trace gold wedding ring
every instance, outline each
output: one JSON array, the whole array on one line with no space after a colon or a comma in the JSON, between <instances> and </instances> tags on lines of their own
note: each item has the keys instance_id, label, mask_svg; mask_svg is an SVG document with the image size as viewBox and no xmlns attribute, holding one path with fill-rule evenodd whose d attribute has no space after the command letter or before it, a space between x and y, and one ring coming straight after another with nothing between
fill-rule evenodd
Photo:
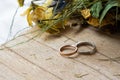
<instances>
[{"instance_id":1,"label":"gold wedding ring","mask_svg":"<svg viewBox=\"0 0 120 80\"><path fill-rule=\"evenodd\" d=\"M70 56L74 54L78 51L78 48L76 46L70 45L64 45L66 46L62 46L60 49L60 55L62 56L66 56L66 57ZM71 52L64 52L68 50L71 50Z\"/></svg>"},{"instance_id":2,"label":"gold wedding ring","mask_svg":"<svg viewBox=\"0 0 120 80\"><path fill-rule=\"evenodd\" d=\"M86 54L90 55L94 54L97 50L95 45L94 44L90 42L82 41L83 42L79 42L74 45L65 45L60 48L60 55L62 56L69 57L77 53L78 52L80 54L85 54L86 56ZM78 51L79 48L83 46L90 46L91 48L91 50L82 51ZM68 52L67 53L67 51L68 51Z\"/></svg>"}]
</instances>

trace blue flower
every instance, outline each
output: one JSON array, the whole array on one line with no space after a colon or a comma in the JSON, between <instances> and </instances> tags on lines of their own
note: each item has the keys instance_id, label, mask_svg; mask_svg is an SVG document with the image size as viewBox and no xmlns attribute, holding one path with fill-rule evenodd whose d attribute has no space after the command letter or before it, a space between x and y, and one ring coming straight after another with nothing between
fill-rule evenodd
<instances>
[{"instance_id":1,"label":"blue flower","mask_svg":"<svg viewBox=\"0 0 120 80\"><path fill-rule=\"evenodd\" d=\"M53 12L56 16L57 13L62 11L66 5L68 3L64 0L53 0L51 4L50 6L49 4L49 7L53 7Z\"/></svg>"}]
</instances>

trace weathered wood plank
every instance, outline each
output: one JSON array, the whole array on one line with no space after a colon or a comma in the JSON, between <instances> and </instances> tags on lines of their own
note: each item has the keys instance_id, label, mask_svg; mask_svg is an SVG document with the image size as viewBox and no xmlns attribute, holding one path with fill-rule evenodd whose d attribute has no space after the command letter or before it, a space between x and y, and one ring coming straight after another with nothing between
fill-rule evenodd
<instances>
[{"instance_id":1,"label":"weathered wood plank","mask_svg":"<svg viewBox=\"0 0 120 80\"><path fill-rule=\"evenodd\" d=\"M29 62L22 57L21 57L17 55L13 52L10 50L3 50L5 51L0 51L0 64L1 62L0 67L0 76L2 79L0 80L5 80L3 79L8 80L60 80L60 79L53 75L49 72L48 72L43 69L41 69L37 66Z\"/></svg>"},{"instance_id":2,"label":"weathered wood plank","mask_svg":"<svg viewBox=\"0 0 120 80\"><path fill-rule=\"evenodd\" d=\"M79 57L75 59L76 61L81 62L95 69L96 70L97 70L104 74L108 76L114 76L115 74L119 74L120 72L119 70L120 64L118 64L114 62L110 62L110 59L109 61L108 57L105 56L97 53L98 54L96 54L92 56L88 56L80 55ZM71 40L67 40L70 38L66 38L62 36L63 37L58 37L56 38L55 36L51 36L47 34L46 34L40 38L36 38L35 40L36 40L42 44L43 43L57 50L59 49L61 45L66 44L72 44L76 42L76 40L75 40L72 38L71 37L72 41ZM104 59L108 61L103 61L99 59ZM106 52L102 52L105 53L106 56L107 50ZM84 41L84 38L81 38L81 40L83 39ZM73 33L72 36L75 36ZM104 38L106 39L106 37L101 37ZM113 47L116 46L115 44ZM97 43L100 44L100 43L101 42ZM118 78L120 77L118 76L117 76ZM32 33L32 35L31 38L33 35ZM78 34L77 36L79 36ZM47 40L46 38L47 36ZM54 43L53 41L54 39ZM107 46L109 46L108 44ZM30 35L29 36L30 38Z\"/></svg>"},{"instance_id":3,"label":"weathered wood plank","mask_svg":"<svg viewBox=\"0 0 120 80\"><path fill-rule=\"evenodd\" d=\"M87 80L89 78L91 80L101 80L99 79L106 80L110 80L114 79L119 80L115 77L110 75L111 76L108 76L98 71L93 69L85 64L82 63L74 60L72 59L68 59L64 58L59 55L58 51L53 48L47 46L43 43L41 43L41 44L35 41L32 41L25 43L21 45L17 46L11 49L13 50L18 54L21 56L22 56L26 59L45 69L53 74L55 74L59 77L66 80L78 80L81 78L78 78L74 75L79 74L89 74L85 76L80 79ZM54 41L54 45L55 44L59 42ZM19 42L18 39L17 42ZM93 77L96 76L98 77ZM22 39L24 39L23 37Z\"/></svg>"},{"instance_id":4,"label":"weathered wood plank","mask_svg":"<svg viewBox=\"0 0 120 80\"><path fill-rule=\"evenodd\" d=\"M7 66L2 63L1 62L0 60L0 80L24 80L26 79L18 74L15 74L17 73L12 70L7 67L9 66Z\"/></svg>"},{"instance_id":5,"label":"weathered wood plank","mask_svg":"<svg viewBox=\"0 0 120 80\"><path fill-rule=\"evenodd\" d=\"M104 34L97 31L94 29L93 31L93 28L86 28L88 29L84 29L82 32L76 33L76 31L71 29L70 31L69 31L65 34L64 35L72 40L77 41L83 40L88 41L94 42L96 45L98 49L98 52L101 53L102 53L107 56L110 57L114 58L120 56L120 36L118 36L110 35L112 36Z\"/></svg>"},{"instance_id":6,"label":"weathered wood plank","mask_svg":"<svg viewBox=\"0 0 120 80\"><path fill-rule=\"evenodd\" d=\"M40 66L44 64L45 65L47 64L41 63L43 64L39 64L38 62L44 60L49 60L47 61L51 60L52 64L53 62L55 63L58 62L57 64L61 62L56 61L56 62L53 61L53 56L48 55L47 54L52 53L52 54L57 52L58 53L58 51L60 47L61 46L67 44L72 44L76 42L77 41L82 40L86 40L86 38L88 39L88 37L93 35L97 32L91 32L91 30L87 29L86 30L78 34L75 34L74 30L73 33L72 33L68 31L65 36L52 36L46 33L43 35L39 37L35 38L36 44L36 45L31 42L31 44L29 41L29 43L32 47L34 44L34 47L32 48L28 47L29 48L31 49L26 49L26 48L24 49L25 46L22 47L22 44L20 48L22 50L16 50L17 48L15 50L19 54L20 54L24 57L31 60L31 62L35 62L34 63L39 65ZM119 69L120 65L117 63L116 62L104 61L98 60L101 59L108 59L107 54L106 56L107 53L108 54L106 50L104 53L104 50L100 52L103 52L102 54L105 54L105 55L105 56L100 54L101 53L94 54L96 55L88 56L80 55L80 56L72 60L72 61L76 63L81 64L88 67L97 73L99 73L109 78L110 79L119 80L120 76L114 76L120 73ZM90 39L86 41L94 41L93 39L95 39L95 44L96 42L97 44L98 49L100 48L98 47L103 42L101 42L98 40L98 42L95 38L97 37L95 36L92 37L94 38L90 38ZM19 39L16 41L12 42L11 44L16 44L16 43L22 40L26 40L26 38L21 38L23 39ZM46 57L42 54L41 56L43 55L42 59L38 59L38 61L34 60L35 59L40 58L40 54L43 53L46 54ZM32 36L38 34L38 32L37 32L35 33L33 33L27 36L28 37L34 37ZM37 45L39 44L41 45L40 51L39 49L40 48L38 48L34 50L35 46L38 47L40 47L40 46ZM27 55L23 55L25 54L24 51L30 53ZM56 58L60 59L58 58L59 55L60 58L59 54L54 54L55 55L58 55L58 56L57 56L55 58L56 60ZM105 36L101 37L106 40L107 40L107 37L103 37ZM45 52L41 52L42 50L46 50ZM105 46L102 48L108 49ZM19 53L19 52L23 51L23 53ZM46 68L48 67L44 66L42 67ZM48 69L48 71L52 69L54 69L52 68L50 69ZM43 48L42 48L43 46L47 46ZM28 43L27 44L25 43L27 48L27 45ZM47 49L50 48L51 48L51 50ZM36 54L31 54L31 53L35 53ZM39 55L36 53L40 53ZM59 74L57 73L55 72L55 74ZM113 47L116 46L115 44ZM51 66L52 67L54 65L51 65ZM65 61L63 60L62 60L63 62ZM98 39L99 39L99 37L97 38ZM107 45L109 46L108 43ZM30 50L31 52L28 51ZM63 72L65 71L60 71ZM90 35L88 35L89 33ZM12 49L14 50L14 48ZM60 77L62 77L61 75ZM67 77L66 79L68 79ZM15 43L14 42L15 42L17 42ZM118 47L117 48L118 50ZM30 57L31 56L33 57ZM54 75L54 72L53 73Z\"/></svg>"}]
</instances>

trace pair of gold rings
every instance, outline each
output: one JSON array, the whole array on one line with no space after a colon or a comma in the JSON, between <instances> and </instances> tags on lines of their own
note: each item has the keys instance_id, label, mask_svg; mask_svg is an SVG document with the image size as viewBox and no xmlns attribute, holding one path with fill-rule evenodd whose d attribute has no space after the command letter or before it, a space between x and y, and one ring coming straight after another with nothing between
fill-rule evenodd
<instances>
[{"instance_id":1,"label":"pair of gold rings","mask_svg":"<svg viewBox=\"0 0 120 80\"><path fill-rule=\"evenodd\" d=\"M97 50L95 45L93 43L84 41L80 41L82 42L79 42L74 45L65 45L60 48L60 55L62 56L69 57L77 53L90 55L94 54ZM91 47L90 50L82 51L78 51L79 48L83 46L90 46Z\"/></svg>"}]
</instances>

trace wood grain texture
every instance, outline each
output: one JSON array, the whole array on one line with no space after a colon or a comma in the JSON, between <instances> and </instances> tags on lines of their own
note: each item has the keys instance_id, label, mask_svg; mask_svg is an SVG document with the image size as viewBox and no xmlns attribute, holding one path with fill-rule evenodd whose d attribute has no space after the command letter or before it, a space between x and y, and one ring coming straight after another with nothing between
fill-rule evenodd
<instances>
[{"instance_id":1,"label":"wood grain texture","mask_svg":"<svg viewBox=\"0 0 120 80\"><path fill-rule=\"evenodd\" d=\"M2 50L0 58L0 62L4 63L6 65L1 64L0 66L4 66L7 65L8 67L8 72L11 68L12 69L11 73L13 73L9 76L5 76L7 77L5 80L9 80L8 78L12 76L18 76L17 79L20 80L68 80L115 80L119 80L120 78L119 73L120 75L120 69L119 71L120 64L120 60L116 59L115 58L120 56L120 37L115 35L116 36L111 36L98 32L92 28L87 28L77 33L75 29L71 29L59 35L49 35L48 33L44 33L43 35L39 37L39 36L33 39L31 38L35 35L39 33L39 31L34 33L27 34L18 38L6 45L7 49L7 54L5 49L3 52ZM79 55L78 57L70 59L69 58L65 58L59 55L59 49L62 45L69 44L73 44L80 40L90 41L95 43L97 47L98 51L95 55ZM31 40L22 44L12 47L8 47L13 45L24 41L30 39L31 39ZM4 79L3 77L0 77L1 80ZM32 30L33 31L38 29L32 29ZM8 58L7 60L7 56L11 58L10 59ZM24 77L26 73L28 75ZM11 61L11 63L8 62ZM32 68L36 67L35 68L35 69ZM23 74L21 73L25 73L25 74ZM27 76L28 79L26 79ZM30 32L31 32L31 31L27 31ZM85 47L88 48L90 47ZM0 67L3 68L5 67Z\"/></svg>"}]
</instances>

